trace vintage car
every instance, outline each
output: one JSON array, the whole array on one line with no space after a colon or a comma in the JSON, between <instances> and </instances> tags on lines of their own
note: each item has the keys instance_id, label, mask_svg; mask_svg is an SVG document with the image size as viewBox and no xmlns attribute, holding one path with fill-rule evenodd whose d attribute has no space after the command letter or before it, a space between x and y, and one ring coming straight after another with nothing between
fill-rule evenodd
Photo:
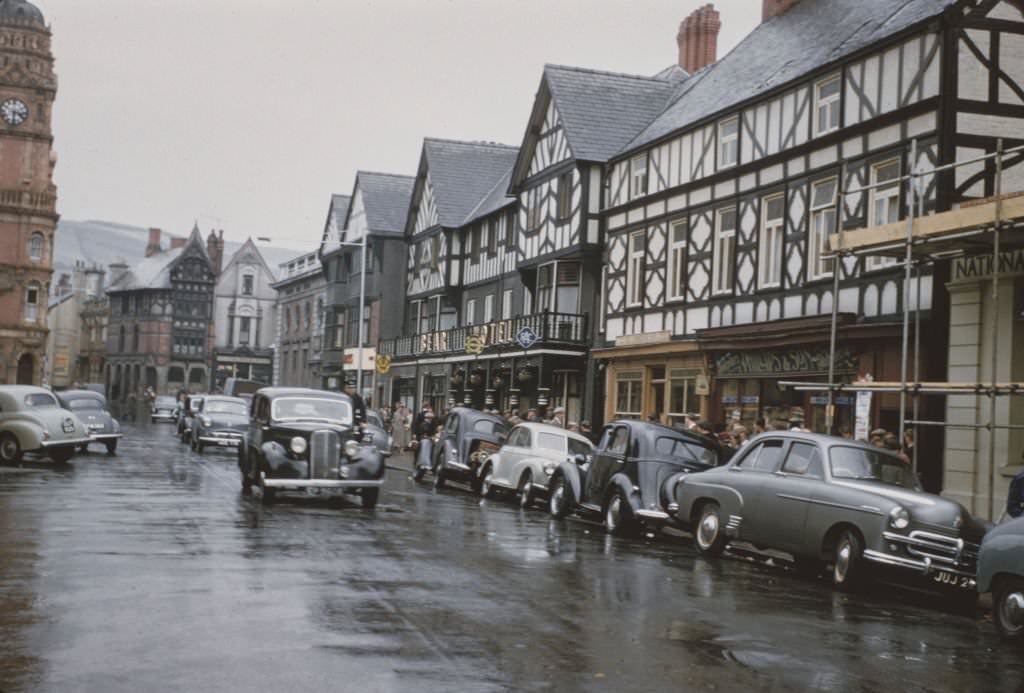
<instances>
[{"instance_id":1,"label":"vintage car","mask_svg":"<svg viewBox=\"0 0 1024 693\"><path fill-rule=\"evenodd\" d=\"M221 396L208 396L202 400L202 410L194 413L188 431L191 449L202 455L205 447L235 448L240 444L249 422L249 403L242 398Z\"/></svg>"},{"instance_id":2,"label":"vintage car","mask_svg":"<svg viewBox=\"0 0 1024 693\"><path fill-rule=\"evenodd\" d=\"M678 517L692 528L697 548L702 554L717 555L733 540L790 553L798 569L814 572L830 563L832 582L838 587L851 587L867 578L871 568L884 566L919 574L938 587L964 591L964 603L973 595L977 550L986 528L956 502L922 491L911 468L895 455L866 444L812 433L792 431L763 433L748 443L726 466L684 479L675 491Z\"/></svg>"},{"instance_id":3,"label":"vintage car","mask_svg":"<svg viewBox=\"0 0 1024 693\"><path fill-rule=\"evenodd\" d=\"M263 502L271 502L278 491L291 490L326 489L360 494L363 508L371 509L376 506L386 472L385 460L373 444L365 441L363 432L354 425L351 399L346 394L303 388L263 388L253 396L248 427L238 451L243 494L248 494L254 485L261 489Z\"/></svg>"},{"instance_id":4,"label":"vintage car","mask_svg":"<svg viewBox=\"0 0 1024 693\"><path fill-rule=\"evenodd\" d=\"M381 454L387 457L391 456L393 439L391 435L387 432L383 420L378 411L371 409L367 409L366 412L367 421L364 430L364 438L368 435Z\"/></svg>"},{"instance_id":5,"label":"vintage car","mask_svg":"<svg viewBox=\"0 0 1024 693\"><path fill-rule=\"evenodd\" d=\"M179 402L178 408L177 431L181 443L191 445L192 439L192 428L194 419L202 412L203 408L204 397L199 395L190 395L185 399L184 406Z\"/></svg>"},{"instance_id":6,"label":"vintage car","mask_svg":"<svg viewBox=\"0 0 1024 693\"><path fill-rule=\"evenodd\" d=\"M159 396L155 398L151 407L151 422L163 421L176 422L178 418L178 405L176 399L170 396Z\"/></svg>"},{"instance_id":7,"label":"vintage car","mask_svg":"<svg viewBox=\"0 0 1024 693\"><path fill-rule=\"evenodd\" d=\"M103 444L110 455L115 454L119 440L122 436L119 422L113 418L108 408L106 399L103 395L92 390L69 390L56 393L58 400L63 408L76 414L87 428L92 442ZM88 442L79 447L84 451L88 446Z\"/></svg>"},{"instance_id":8,"label":"vintage car","mask_svg":"<svg viewBox=\"0 0 1024 693\"><path fill-rule=\"evenodd\" d=\"M655 528L675 522L671 512L675 488L685 477L696 472L703 472L718 464L717 446L711 438L653 423L631 420L619 420L608 424L603 431L592 461L588 462L581 458L561 462L554 471L548 484L549 512L553 517L563 517L574 511L602 514L606 531L613 534L629 533L643 526Z\"/></svg>"},{"instance_id":9,"label":"vintage car","mask_svg":"<svg viewBox=\"0 0 1024 693\"><path fill-rule=\"evenodd\" d=\"M488 458L481 471L480 494L484 497L492 497L496 491L515 491L521 507L530 507L538 497L547 497L549 480L561 462L571 462L585 464L590 461L594 450L592 443L583 436L560 427L541 423L525 422L513 428L499 451Z\"/></svg>"},{"instance_id":10,"label":"vintage car","mask_svg":"<svg viewBox=\"0 0 1024 693\"><path fill-rule=\"evenodd\" d=\"M54 395L47 389L31 386L11 385L0 387L0 463L13 464L20 463L25 452L44 454L59 463L67 462L79 447L92 442L88 430L83 422L74 413L62 408Z\"/></svg>"},{"instance_id":11,"label":"vintage car","mask_svg":"<svg viewBox=\"0 0 1024 693\"><path fill-rule=\"evenodd\" d=\"M441 488L448 480L468 482L476 493L482 482L481 470L490 455L497 451L504 442L509 429L508 423L502 417L461 406L451 410L439 432L438 440L433 449L434 460L433 471L435 488Z\"/></svg>"},{"instance_id":12,"label":"vintage car","mask_svg":"<svg viewBox=\"0 0 1024 693\"><path fill-rule=\"evenodd\" d=\"M992 592L992 615L994 624L1001 635L1020 644L1024 644L1024 516L996 526L986 534L981 545L977 565L977 589L979 593Z\"/></svg>"}]
</instances>

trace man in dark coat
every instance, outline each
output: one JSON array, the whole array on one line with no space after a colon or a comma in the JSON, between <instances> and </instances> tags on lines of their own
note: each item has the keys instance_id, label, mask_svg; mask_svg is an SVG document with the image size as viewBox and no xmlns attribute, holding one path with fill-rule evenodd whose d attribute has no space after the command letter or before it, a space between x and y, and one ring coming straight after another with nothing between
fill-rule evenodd
<instances>
[{"instance_id":1,"label":"man in dark coat","mask_svg":"<svg viewBox=\"0 0 1024 693\"><path fill-rule=\"evenodd\" d=\"M353 419L356 425L363 425L367 422L366 407L364 400L356 390L354 383L346 382L344 392L348 395L352 402L353 412Z\"/></svg>"}]
</instances>

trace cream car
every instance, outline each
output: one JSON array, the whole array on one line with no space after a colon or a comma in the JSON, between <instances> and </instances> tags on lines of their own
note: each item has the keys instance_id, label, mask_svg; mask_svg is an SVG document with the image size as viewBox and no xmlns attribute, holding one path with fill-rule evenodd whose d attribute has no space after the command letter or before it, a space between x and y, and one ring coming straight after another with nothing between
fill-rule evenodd
<instances>
[{"instance_id":1,"label":"cream car","mask_svg":"<svg viewBox=\"0 0 1024 693\"><path fill-rule=\"evenodd\" d=\"M60 464L69 460L79 446L87 445L92 439L86 426L75 414L62 408L54 394L44 388L29 386L0 386L0 463L15 464L21 461L25 452L44 454Z\"/></svg>"}]
</instances>

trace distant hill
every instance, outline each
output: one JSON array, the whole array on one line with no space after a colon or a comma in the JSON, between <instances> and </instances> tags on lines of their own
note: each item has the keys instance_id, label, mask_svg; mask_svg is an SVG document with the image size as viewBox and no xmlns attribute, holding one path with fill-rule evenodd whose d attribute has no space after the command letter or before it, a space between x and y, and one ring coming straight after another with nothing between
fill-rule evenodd
<instances>
[{"instance_id":1,"label":"distant hill","mask_svg":"<svg viewBox=\"0 0 1024 693\"><path fill-rule=\"evenodd\" d=\"M58 223L54 253L54 282L63 273L71 273L75 262L80 260L106 268L120 256L130 265L144 258L148 240L148 229L105 221L80 221L61 219ZM258 244L259 249L272 270L277 271L279 264L305 252L311 252L314 248L296 250ZM225 265L241 246L239 242L225 241ZM178 235L163 231L161 241L162 247L168 248L172 237ZM204 236L209 233L209 229L204 229Z\"/></svg>"}]
</instances>

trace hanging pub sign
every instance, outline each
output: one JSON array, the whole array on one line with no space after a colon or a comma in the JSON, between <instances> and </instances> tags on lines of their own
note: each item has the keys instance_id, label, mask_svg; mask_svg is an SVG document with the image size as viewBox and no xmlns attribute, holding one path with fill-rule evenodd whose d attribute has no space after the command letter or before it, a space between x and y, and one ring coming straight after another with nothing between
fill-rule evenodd
<instances>
[{"instance_id":1,"label":"hanging pub sign","mask_svg":"<svg viewBox=\"0 0 1024 693\"><path fill-rule=\"evenodd\" d=\"M480 336L473 334L466 336L465 347L465 351L467 354L476 355L480 354L484 348L484 341Z\"/></svg>"},{"instance_id":2,"label":"hanging pub sign","mask_svg":"<svg viewBox=\"0 0 1024 693\"><path fill-rule=\"evenodd\" d=\"M517 333L515 337L516 342L525 350L528 349L535 344L538 339L538 336L534 330L527 326L523 326Z\"/></svg>"},{"instance_id":3,"label":"hanging pub sign","mask_svg":"<svg viewBox=\"0 0 1024 693\"><path fill-rule=\"evenodd\" d=\"M735 376L816 374L827 373L829 369L829 350L825 348L806 348L781 351L762 350L758 351L728 352L721 353L715 360L718 376ZM836 350L834 364L835 371L852 371L857 369L857 359L846 350Z\"/></svg>"}]
</instances>

